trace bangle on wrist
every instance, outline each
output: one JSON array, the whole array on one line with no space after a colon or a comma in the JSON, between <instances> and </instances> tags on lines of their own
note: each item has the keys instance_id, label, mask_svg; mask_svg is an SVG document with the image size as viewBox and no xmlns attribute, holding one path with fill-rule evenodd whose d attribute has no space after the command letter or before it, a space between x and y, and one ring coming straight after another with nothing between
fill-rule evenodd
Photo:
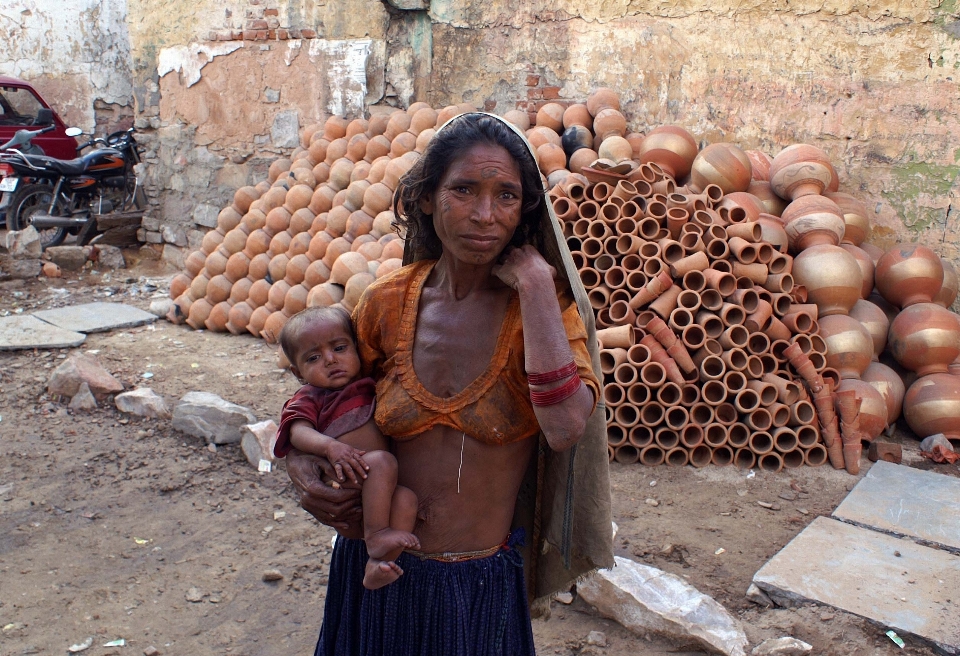
<instances>
[{"instance_id":1,"label":"bangle on wrist","mask_svg":"<svg viewBox=\"0 0 960 656\"><path fill-rule=\"evenodd\" d=\"M532 404L539 407L555 405L569 398L578 392L583 383L579 376L574 375L564 384L556 388L544 392L534 391L529 392Z\"/></svg>"},{"instance_id":2,"label":"bangle on wrist","mask_svg":"<svg viewBox=\"0 0 960 656\"><path fill-rule=\"evenodd\" d=\"M555 370L543 373L532 373L527 375L529 385L541 385L564 380L571 376L577 372L576 362L572 361L570 363Z\"/></svg>"}]
</instances>

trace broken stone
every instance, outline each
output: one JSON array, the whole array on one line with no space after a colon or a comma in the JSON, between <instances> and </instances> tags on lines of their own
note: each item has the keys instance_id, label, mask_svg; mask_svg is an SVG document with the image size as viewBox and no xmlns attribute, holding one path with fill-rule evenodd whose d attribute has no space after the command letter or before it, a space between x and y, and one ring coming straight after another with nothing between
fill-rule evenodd
<instances>
[{"instance_id":1,"label":"broken stone","mask_svg":"<svg viewBox=\"0 0 960 656\"><path fill-rule=\"evenodd\" d=\"M163 418L170 418L171 414L162 396L157 394L149 388L143 387L119 394L115 398L115 404L120 411L126 413L144 417Z\"/></svg>"},{"instance_id":2,"label":"broken stone","mask_svg":"<svg viewBox=\"0 0 960 656\"><path fill-rule=\"evenodd\" d=\"M169 243L165 243L162 248L161 259L178 269L183 269L185 266L185 257L181 248Z\"/></svg>"},{"instance_id":3,"label":"broken stone","mask_svg":"<svg viewBox=\"0 0 960 656\"><path fill-rule=\"evenodd\" d=\"M81 270L88 258L87 253L83 247L75 246L55 246L47 248L44 252L47 259L58 265L64 270L75 271Z\"/></svg>"},{"instance_id":4,"label":"broken stone","mask_svg":"<svg viewBox=\"0 0 960 656\"><path fill-rule=\"evenodd\" d=\"M189 602L193 603L197 603L202 602L204 595L195 587L191 587L185 595L185 599Z\"/></svg>"},{"instance_id":5,"label":"broken stone","mask_svg":"<svg viewBox=\"0 0 960 656\"><path fill-rule=\"evenodd\" d=\"M746 596L748 600L758 605L765 607L771 607L774 605L772 600L761 590L755 584L751 583L746 592Z\"/></svg>"},{"instance_id":6,"label":"broken stone","mask_svg":"<svg viewBox=\"0 0 960 656\"><path fill-rule=\"evenodd\" d=\"M775 639L766 639L751 651L752 656L801 656L808 654L812 651L812 645L792 637L783 637Z\"/></svg>"},{"instance_id":7,"label":"broken stone","mask_svg":"<svg viewBox=\"0 0 960 656\"><path fill-rule=\"evenodd\" d=\"M295 110L289 110L278 112L271 128L271 139L275 147L284 148L292 148L299 145L299 113Z\"/></svg>"},{"instance_id":8,"label":"broken stone","mask_svg":"<svg viewBox=\"0 0 960 656\"><path fill-rule=\"evenodd\" d=\"M102 268L115 270L126 268L126 263L122 251L119 247L110 245L101 245L97 244L98 256L98 262Z\"/></svg>"},{"instance_id":9,"label":"broken stone","mask_svg":"<svg viewBox=\"0 0 960 656\"><path fill-rule=\"evenodd\" d=\"M268 569L263 572L262 577L263 582L270 582L279 581L284 578L283 574L277 569Z\"/></svg>"},{"instance_id":10,"label":"broken stone","mask_svg":"<svg viewBox=\"0 0 960 656\"><path fill-rule=\"evenodd\" d=\"M44 276L52 278L57 278L62 277L62 272L61 268L57 265L51 262L47 262L42 265L42 272Z\"/></svg>"},{"instance_id":11,"label":"broken stone","mask_svg":"<svg viewBox=\"0 0 960 656\"><path fill-rule=\"evenodd\" d=\"M594 631L589 632L587 636L586 641L588 645L603 647L607 646L607 640L605 634L599 631Z\"/></svg>"},{"instance_id":12,"label":"broken stone","mask_svg":"<svg viewBox=\"0 0 960 656\"><path fill-rule=\"evenodd\" d=\"M16 231L10 231L6 234L5 241L5 246L11 256L15 259L35 259L40 257L42 252L42 247L39 233L32 225L28 225L24 230Z\"/></svg>"},{"instance_id":13,"label":"broken stone","mask_svg":"<svg viewBox=\"0 0 960 656\"><path fill-rule=\"evenodd\" d=\"M160 656L161 652L157 648L153 646L149 646L143 650L143 656Z\"/></svg>"},{"instance_id":14,"label":"broken stone","mask_svg":"<svg viewBox=\"0 0 960 656\"><path fill-rule=\"evenodd\" d=\"M792 491L783 491L778 494L779 498L784 499L782 500L792 501L796 500L798 496L796 492Z\"/></svg>"},{"instance_id":15,"label":"broken stone","mask_svg":"<svg viewBox=\"0 0 960 656\"><path fill-rule=\"evenodd\" d=\"M569 605L573 603L574 597L571 592L560 592L555 594L555 600L564 605Z\"/></svg>"},{"instance_id":16,"label":"broken stone","mask_svg":"<svg viewBox=\"0 0 960 656\"><path fill-rule=\"evenodd\" d=\"M953 452L955 451L950 441L946 438L944 434L940 433L926 437L920 442L920 450L923 452L931 452L935 446L939 446L946 451Z\"/></svg>"},{"instance_id":17,"label":"broken stone","mask_svg":"<svg viewBox=\"0 0 960 656\"><path fill-rule=\"evenodd\" d=\"M62 364L55 369L47 383L47 391L51 394L73 397L79 392L82 383L86 383L93 394L97 399L102 400L109 395L123 391L123 385L101 365L95 356L81 353L76 353L67 358Z\"/></svg>"},{"instance_id":18,"label":"broken stone","mask_svg":"<svg viewBox=\"0 0 960 656\"><path fill-rule=\"evenodd\" d=\"M193 219L194 223L201 226L209 228L216 228L219 212L219 208L207 203L200 203L194 208Z\"/></svg>"},{"instance_id":19,"label":"broken stone","mask_svg":"<svg viewBox=\"0 0 960 656\"><path fill-rule=\"evenodd\" d=\"M89 386L86 382L82 382L78 390L69 403L69 409L76 411L84 411L96 409L98 406Z\"/></svg>"},{"instance_id":20,"label":"broken stone","mask_svg":"<svg viewBox=\"0 0 960 656\"><path fill-rule=\"evenodd\" d=\"M241 448L249 463L258 468L261 460L266 460L275 465L277 461L273 454L273 447L278 427L274 421L268 420L243 426L242 431Z\"/></svg>"},{"instance_id":21,"label":"broken stone","mask_svg":"<svg viewBox=\"0 0 960 656\"><path fill-rule=\"evenodd\" d=\"M185 247L187 244L187 239L185 230L181 226L167 225L163 225L161 232L164 242L173 244L179 247Z\"/></svg>"},{"instance_id":22,"label":"broken stone","mask_svg":"<svg viewBox=\"0 0 960 656\"><path fill-rule=\"evenodd\" d=\"M0 260L0 272L4 273L14 279L24 279L35 278L40 275L42 268L42 262L38 259L16 259L8 257L2 257Z\"/></svg>"},{"instance_id":23,"label":"broken stone","mask_svg":"<svg viewBox=\"0 0 960 656\"><path fill-rule=\"evenodd\" d=\"M875 462L882 460L896 464L902 463L902 449L901 445L893 443L873 441L870 445L868 451L868 457L871 462Z\"/></svg>"},{"instance_id":24,"label":"broken stone","mask_svg":"<svg viewBox=\"0 0 960 656\"><path fill-rule=\"evenodd\" d=\"M632 632L642 636L651 632L684 642L695 642L707 649L731 656L744 656L748 641L740 622L709 596L702 594L678 576L619 557L615 557L615 568L594 572L577 586L578 595L588 603L596 607L599 613L618 622Z\"/></svg>"},{"instance_id":25,"label":"broken stone","mask_svg":"<svg viewBox=\"0 0 960 656\"><path fill-rule=\"evenodd\" d=\"M174 303L172 299L166 298L153 300L149 307L149 312L159 317L163 317L167 315Z\"/></svg>"},{"instance_id":26,"label":"broken stone","mask_svg":"<svg viewBox=\"0 0 960 656\"><path fill-rule=\"evenodd\" d=\"M647 498L645 501L646 504L651 506L653 507L657 507L661 504L660 503L657 499Z\"/></svg>"},{"instance_id":27,"label":"broken stone","mask_svg":"<svg viewBox=\"0 0 960 656\"><path fill-rule=\"evenodd\" d=\"M224 444L241 442L243 434L243 426L256 423L256 417L248 408L229 402L214 394L205 392L190 392L185 395L174 409L172 426L176 430L205 439L212 444Z\"/></svg>"}]
</instances>

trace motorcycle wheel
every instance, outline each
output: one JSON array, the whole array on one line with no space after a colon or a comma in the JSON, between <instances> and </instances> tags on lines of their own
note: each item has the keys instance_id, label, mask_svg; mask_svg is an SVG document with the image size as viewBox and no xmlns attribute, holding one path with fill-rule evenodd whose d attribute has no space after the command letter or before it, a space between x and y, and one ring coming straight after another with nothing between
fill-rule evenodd
<instances>
[{"instance_id":1,"label":"motorcycle wheel","mask_svg":"<svg viewBox=\"0 0 960 656\"><path fill-rule=\"evenodd\" d=\"M32 184L23 186L14 196L7 211L7 223L10 230L22 230L32 223L32 218L35 213L48 210L52 199L53 190L51 186L43 184ZM39 230L41 245L43 249L61 244L66 236L67 230L61 227ZM62 201L59 201L54 209L55 214L67 213Z\"/></svg>"}]
</instances>

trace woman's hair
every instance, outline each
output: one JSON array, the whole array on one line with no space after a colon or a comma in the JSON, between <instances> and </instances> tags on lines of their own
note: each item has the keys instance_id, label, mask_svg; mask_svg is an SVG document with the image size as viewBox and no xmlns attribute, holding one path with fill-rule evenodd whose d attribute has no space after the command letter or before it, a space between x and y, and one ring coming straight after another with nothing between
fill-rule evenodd
<instances>
[{"instance_id":1,"label":"woman's hair","mask_svg":"<svg viewBox=\"0 0 960 656\"><path fill-rule=\"evenodd\" d=\"M329 307L311 307L303 310L295 315L285 323L280 333L278 340L284 354L291 363L296 364L296 359L300 354L305 345L301 342L303 330L315 322L329 322L337 324L341 327L355 345L357 341L352 321L349 313L343 308L339 306L331 306Z\"/></svg>"},{"instance_id":2,"label":"woman's hair","mask_svg":"<svg viewBox=\"0 0 960 656\"><path fill-rule=\"evenodd\" d=\"M542 217L543 187L540 171L525 141L501 120L491 116L475 113L458 116L432 137L426 150L416 163L399 182L394 201L395 225L406 240L409 252L421 252L431 259L438 259L442 252L442 245L434 229L432 217L421 210L420 201L427 195L437 191L442 177L452 164L472 147L479 145L495 145L505 149L518 166L522 191L521 219L510 245L517 247L529 243L543 253L543 236L539 230Z\"/></svg>"}]
</instances>

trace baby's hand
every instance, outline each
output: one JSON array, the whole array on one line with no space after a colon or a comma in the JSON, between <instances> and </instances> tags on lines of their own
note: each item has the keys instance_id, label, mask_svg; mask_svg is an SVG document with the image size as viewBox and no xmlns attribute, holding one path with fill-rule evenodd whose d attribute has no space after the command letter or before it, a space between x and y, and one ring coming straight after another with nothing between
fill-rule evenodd
<instances>
[{"instance_id":1,"label":"baby's hand","mask_svg":"<svg viewBox=\"0 0 960 656\"><path fill-rule=\"evenodd\" d=\"M326 457L333 466L338 480L342 483L348 479L356 485L366 478L369 467L362 458L365 452L356 449L342 442L336 442L328 447Z\"/></svg>"}]
</instances>

